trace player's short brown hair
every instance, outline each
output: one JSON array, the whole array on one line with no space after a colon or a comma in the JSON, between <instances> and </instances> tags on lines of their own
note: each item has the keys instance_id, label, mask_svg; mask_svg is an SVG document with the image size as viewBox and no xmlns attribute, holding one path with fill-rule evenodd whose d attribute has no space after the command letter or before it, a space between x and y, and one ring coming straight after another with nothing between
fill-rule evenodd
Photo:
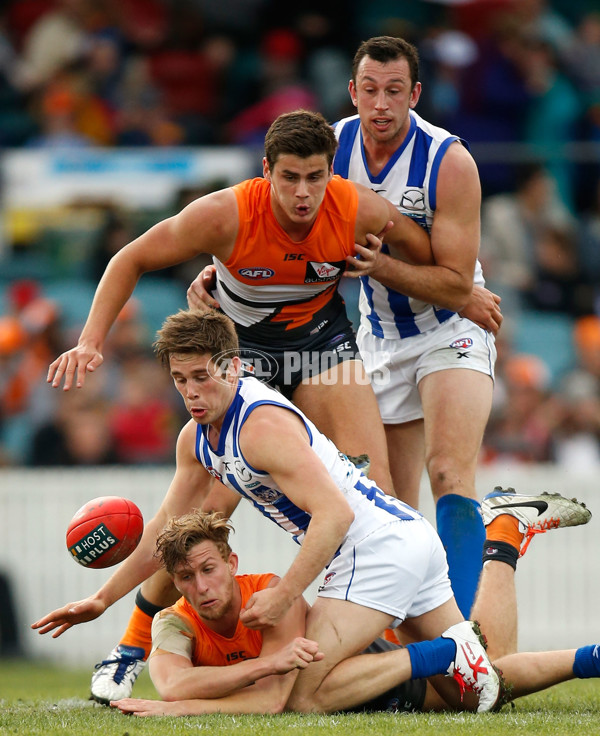
<instances>
[{"instance_id":1,"label":"player's short brown hair","mask_svg":"<svg viewBox=\"0 0 600 736\"><path fill-rule=\"evenodd\" d=\"M412 89L419 80L419 56L416 47L402 38L390 36L377 36L369 39L361 43L354 56L352 68L352 78L355 84L359 65L363 58L367 56L372 59L383 64L403 58L407 61L409 67Z\"/></svg>"},{"instance_id":2,"label":"player's short brown hair","mask_svg":"<svg viewBox=\"0 0 600 736\"><path fill-rule=\"evenodd\" d=\"M230 532L233 528L229 520L219 512L207 513L195 508L192 512L170 519L157 538L155 556L162 562L168 574L173 574L178 566L185 563L191 549L196 545L205 541L213 542L224 560L228 561L232 551L228 541Z\"/></svg>"},{"instance_id":3,"label":"player's short brown hair","mask_svg":"<svg viewBox=\"0 0 600 736\"><path fill-rule=\"evenodd\" d=\"M170 356L174 354L181 354L185 355L210 353L218 365L223 361L228 361L233 357L239 355L239 345L235 326L231 319L224 314L215 310L204 312L196 310L181 310L166 319L162 327L157 333L157 338L153 345L155 353L163 365L168 368Z\"/></svg>"},{"instance_id":4,"label":"player's short brown hair","mask_svg":"<svg viewBox=\"0 0 600 736\"><path fill-rule=\"evenodd\" d=\"M313 155L324 154L330 167L332 163L338 144L332 127L320 113L304 110L298 110L280 115L271 125L265 137L265 155L271 171L276 163L279 156L283 154L292 154L304 159Z\"/></svg>"}]
</instances>

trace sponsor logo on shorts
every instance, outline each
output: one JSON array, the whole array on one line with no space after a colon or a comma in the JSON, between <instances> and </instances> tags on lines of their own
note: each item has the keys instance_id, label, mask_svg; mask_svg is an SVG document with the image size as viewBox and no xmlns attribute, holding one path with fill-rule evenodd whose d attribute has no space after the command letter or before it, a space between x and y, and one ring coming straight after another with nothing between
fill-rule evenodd
<instances>
[{"instance_id":1,"label":"sponsor logo on shorts","mask_svg":"<svg viewBox=\"0 0 600 736\"><path fill-rule=\"evenodd\" d=\"M317 262L311 261L307 263L304 281L304 283L308 283L329 282L337 280L340 274L343 270L345 266L345 261L331 262Z\"/></svg>"},{"instance_id":2,"label":"sponsor logo on shorts","mask_svg":"<svg viewBox=\"0 0 600 736\"><path fill-rule=\"evenodd\" d=\"M461 349L465 349L469 348L473 346L473 339L466 337L464 338L460 338L452 342L450 345L451 348Z\"/></svg>"},{"instance_id":3,"label":"sponsor logo on shorts","mask_svg":"<svg viewBox=\"0 0 600 736\"><path fill-rule=\"evenodd\" d=\"M86 566L97 560L107 551L119 543L120 540L107 528L105 524L101 523L90 531L69 548L69 550L79 563Z\"/></svg>"},{"instance_id":4,"label":"sponsor logo on shorts","mask_svg":"<svg viewBox=\"0 0 600 736\"><path fill-rule=\"evenodd\" d=\"M246 278L256 280L263 280L271 278L275 275L275 271L269 268L259 267L254 267L252 268L247 268L239 269L238 272L240 275Z\"/></svg>"},{"instance_id":5,"label":"sponsor logo on shorts","mask_svg":"<svg viewBox=\"0 0 600 736\"><path fill-rule=\"evenodd\" d=\"M336 572L330 572L326 574L322 585L318 587L318 592L324 590L326 586L330 583L336 574Z\"/></svg>"}]
</instances>

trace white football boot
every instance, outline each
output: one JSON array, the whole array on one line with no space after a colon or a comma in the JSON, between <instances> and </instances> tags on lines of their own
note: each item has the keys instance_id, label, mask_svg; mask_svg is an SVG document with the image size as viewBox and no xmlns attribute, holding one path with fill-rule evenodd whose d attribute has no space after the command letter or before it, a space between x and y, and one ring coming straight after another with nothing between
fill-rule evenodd
<instances>
[{"instance_id":1,"label":"white football boot","mask_svg":"<svg viewBox=\"0 0 600 736\"><path fill-rule=\"evenodd\" d=\"M95 666L95 670L91 682L91 699L103 704L107 705L112 701L120 700L131 696L135 681L144 668L146 663L144 659L145 649L138 647L119 645L108 654L107 658Z\"/></svg>"},{"instance_id":2,"label":"white football boot","mask_svg":"<svg viewBox=\"0 0 600 736\"><path fill-rule=\"evenodd\" d=\"M464 621L447 629L441 636L454 641L456 646L455 658L447 670L447 675L453 678L458 684L460 689L461 701L465 691L473 692L479 696L479 703L476 712L484 712L492 710L499 701L501 689L500 677L487 656L485 641L477 623L472 621Z\"/></svg>"},{"instance_id":3,"label":"white football boot","mask_svg":"<svg viewBox=\"0 0 600 736\"><path fill-rule=\"evenodd\" d=\"M520 557L524 554L533 536L555 528L576 526L588 523L592 515L585 505L574 499L568 499L557 493L544 493L533 496L517 494L513 488L504 489L497 487L485 497L481 504L481 509L485 527L496 517L503 514L509 514L518 520L520 531L526 536L520 551Z\"/></svg>"}]
</instances>

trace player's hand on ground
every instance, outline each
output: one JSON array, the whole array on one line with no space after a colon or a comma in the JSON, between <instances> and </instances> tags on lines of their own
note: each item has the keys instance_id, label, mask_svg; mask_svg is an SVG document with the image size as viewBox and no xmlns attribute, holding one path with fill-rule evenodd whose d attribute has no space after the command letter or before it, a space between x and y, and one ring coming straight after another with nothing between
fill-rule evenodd
<instances>
[{"instance_id":1,"label":"player's hand on ground","mask_svg":"<svg viewBox=\"0 0 600 736\"><path fill-rule=\"evenodd\" d=\"M245 626L252 629L262 629L276 625L286 613L292 603L277 591L277 585L273 588L267 588L263 590L255 592L250 598L240 614L240 619Z\"/></svg>"},{"instance_id":2,"label":"player's hand on ground","mask_svg":"<svg viewBox=\"0 0 600 736\"><path fill-rule=\"evenodd\" d=\"M317 642L301 637L297 637L273 655L275 663L275 674L285 674L295 669L305 669L311 662L323 660L324 654L319 651L319 646Z\"/></svg>"},{"instance_id":3,"label":"player's hand on ground","mask_svg":"<svg viewBox=\"0 0 600 736\"><path fill-rule=\"evenodd\" d=\"M84 385L86 373L95 371L103 362L103 355L97 350L83 345L79 345L63 353L54 361L50 364L47 376L47 382L52 384L52 387L59 387L62 380L64 379L63 390L68 391L74 384L78 389Z\"/></svg>"},{"instance_id":4,"label":"player's hand on ground","mask_svg":"<svg viewBox=\"0 0 600 736\"><path fill-rule=\"evenodd\" d=\"M106 609L106 604L96 598L88 598L83 600L71 603L53 611L31 625L31 628L39 630L39 634L45 634L53 631L52 637L56 638L73 626L77 624L93 620L100 616Z\"/></svg>"},{"instance_id":5,"label":"player's hand on ground","mask_svg":"<svg viewBox=\"0 0 600 736\"><path fill-rule=\"evenodd\" d=\"M500 309L501 297L483 287L475 285L470 299L466 306L459 312L460 316L470 320L479 326L495 335L499 330L503 320L503 316Z\"/></svg>"},{"instance_id":6,"label":"player's hand on ground","mask_svg":"<svg viewBox=\"0 0 600 736\"><path fill-rule=\"evenodd\" d=\"M213 265L207 265L198 275L190 285L187 292L187 300L189 308L204 312L211 308L219 308L219 303L211 296L210 292L215 288L216 282L216 267Z\"/></svg>"},{"instance_id":7,"label":"player's hand on ground","mask_svg":"<svg viewBox=\"0 0 600 736\"><path fill-rule=\"evenodd\" d=\"M139 717L172 715L178 715L177 710L178 703L155 700L150 700L131 698L126 698L119 700L110 702L110 706L120 710L123 714L141 716Z\"/></svg>"},{"instance_id":8,"label":"player's hand on ground","mask_svg":"<svg viewBox=\"0 0 600 736\"><path fill-rule=\"evenodd\" d=\"M355 278L362 276L366 276L373 273L379 264L379 257L381 252L382 242L381 238L368 232L366 236L367 242L366 246L357 243L355 244L356 256L347 256L346 259L348 266L344 273L344 276Z\"/></svg>"}]
</instances>

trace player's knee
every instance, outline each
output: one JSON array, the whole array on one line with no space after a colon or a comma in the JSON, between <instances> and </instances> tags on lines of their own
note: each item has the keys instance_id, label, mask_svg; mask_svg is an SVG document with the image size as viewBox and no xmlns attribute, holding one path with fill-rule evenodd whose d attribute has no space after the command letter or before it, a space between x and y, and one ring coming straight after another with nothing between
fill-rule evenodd
<instances>
[{"instance_id":1,"label":"player's knee","mask_svg":"<svg viewBox=\"0 0 600 736\"><path fill-rule=\"evenodd\" d=\"M430 454L426 460L426 465L433 493L437 497L453 492L460 492L455 489L459 486L461 479L460 468L457 467L456 460L444 452Z\"/></svg>"}]
</instances>

